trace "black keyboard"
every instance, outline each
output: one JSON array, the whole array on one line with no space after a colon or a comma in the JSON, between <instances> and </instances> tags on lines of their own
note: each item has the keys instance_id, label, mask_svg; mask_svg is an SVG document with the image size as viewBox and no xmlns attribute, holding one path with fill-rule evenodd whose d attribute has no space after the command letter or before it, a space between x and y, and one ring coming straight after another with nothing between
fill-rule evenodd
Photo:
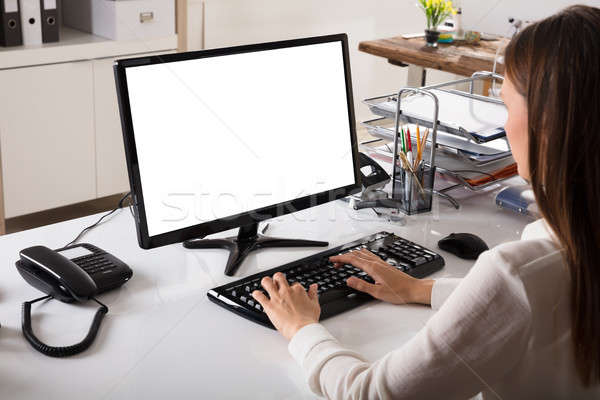
<instances>
[{"instance_id":1,"label":"black keyboard","mask_svg":"<svg viewBox=\"0 0 600 400\"><path fill-rule=\"evenodd\" d=\"M328 257L355 250L366 248L400 270L416 278L423 278L441 269L444 265L444 260L440 255L414 243L388 232L380 232L302 259L252 275L231 283L210 290L207 295L211 301L252 321L268 327L274 328L258 302L253 299L251 293L257 289L265 292L260 283L262 278L282 271L291 284L297 281L307 289L313 282L318 284L319 301L321 306L321 320L357 307L372 299L370 295L356 291L346 285L346 280L351 276L356 276L373 284L372 278L360 269L350 265L334 268Z\"/></svg>"}]
</instances>

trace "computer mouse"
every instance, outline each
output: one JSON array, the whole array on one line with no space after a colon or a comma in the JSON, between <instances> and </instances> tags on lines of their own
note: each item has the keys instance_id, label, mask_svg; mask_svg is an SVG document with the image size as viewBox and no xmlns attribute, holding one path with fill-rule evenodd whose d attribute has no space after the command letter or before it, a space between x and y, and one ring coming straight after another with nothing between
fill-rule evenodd
<instances>
[{"instance_id":1,"label":"computer mouse","mask_svg":"<svg viewBox=\"0 0 600 400\"><path fill-rule=\"evenodd\" d=\"M443 250L451 253L463 259L476 260L480 254L489 249L486 243L476 235L468 233L453 233L448 236L438 241L438 247Z\"/></svg>"}]
</instances>

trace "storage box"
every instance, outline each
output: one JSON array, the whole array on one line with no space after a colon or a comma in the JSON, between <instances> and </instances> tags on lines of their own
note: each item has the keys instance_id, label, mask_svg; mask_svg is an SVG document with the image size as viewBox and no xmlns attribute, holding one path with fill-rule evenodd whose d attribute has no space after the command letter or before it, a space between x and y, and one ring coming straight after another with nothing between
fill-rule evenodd
<instances>
[{"instance_id":1,"label":"storage box","mask_svg":"<svg viewBox=\"0 0 600 400\"><path fill-rule=\"evenodd\" d=\"M62 0L63 14L63 24L70 27L114 40L140 40L170 36L175 34L175 0Z\"/></svg>"}]
</instances>

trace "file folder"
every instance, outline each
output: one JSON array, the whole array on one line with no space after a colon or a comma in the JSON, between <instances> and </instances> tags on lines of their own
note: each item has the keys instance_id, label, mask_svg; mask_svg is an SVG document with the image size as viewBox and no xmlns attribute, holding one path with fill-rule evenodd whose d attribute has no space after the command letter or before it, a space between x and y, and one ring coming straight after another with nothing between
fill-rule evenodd
<instances>
[{"instance_id":1,"label":"file folder","mask_svg":"<svg viewBox=\"0 0 600 400\"><path fill-rule=\"evenodd\" d=\"M19 10L19 4L18 0L0 0L0 45L5 46L17 46L22 45L22 37L21 20Z\"/></svg>"},{"instance_id":2,"label":"file folder","mask_svg":"<svg viewBox=\"0 0 600 400\"><path fill-rule=\"evenodd\" d=\"M41 7L40 0L20 0L20 7L22 29L23 45L35 45L42 44L41 17Z\"/></svg>"},{"instance_id":3,"label":"file folder","mask_svg":"<svg viewBox=\"0 0 600 400\"><path fill-rule=\"evenodd\" d=\"M41 17L41 21L42 39L43 43L58 42L59 40L59 34L58 13L57 0L40 0Z\"/></svg>"}]
</instances>

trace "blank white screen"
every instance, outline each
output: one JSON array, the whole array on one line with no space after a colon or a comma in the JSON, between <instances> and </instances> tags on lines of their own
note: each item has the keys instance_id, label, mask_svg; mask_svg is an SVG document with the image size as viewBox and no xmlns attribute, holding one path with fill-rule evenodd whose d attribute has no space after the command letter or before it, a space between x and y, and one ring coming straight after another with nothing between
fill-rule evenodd
<instances>
[{"instance_id":1,"label":"blank white screen","mask_svg":"<svg viewBox=\"0 0 600 400\"><path fill-rule=\"evenodd\" d=\"M353 184L354 179L350 129L341 41L296 47L127 68L126 74L149 236L156 235Z\"/></svg>"}]
</instances>

